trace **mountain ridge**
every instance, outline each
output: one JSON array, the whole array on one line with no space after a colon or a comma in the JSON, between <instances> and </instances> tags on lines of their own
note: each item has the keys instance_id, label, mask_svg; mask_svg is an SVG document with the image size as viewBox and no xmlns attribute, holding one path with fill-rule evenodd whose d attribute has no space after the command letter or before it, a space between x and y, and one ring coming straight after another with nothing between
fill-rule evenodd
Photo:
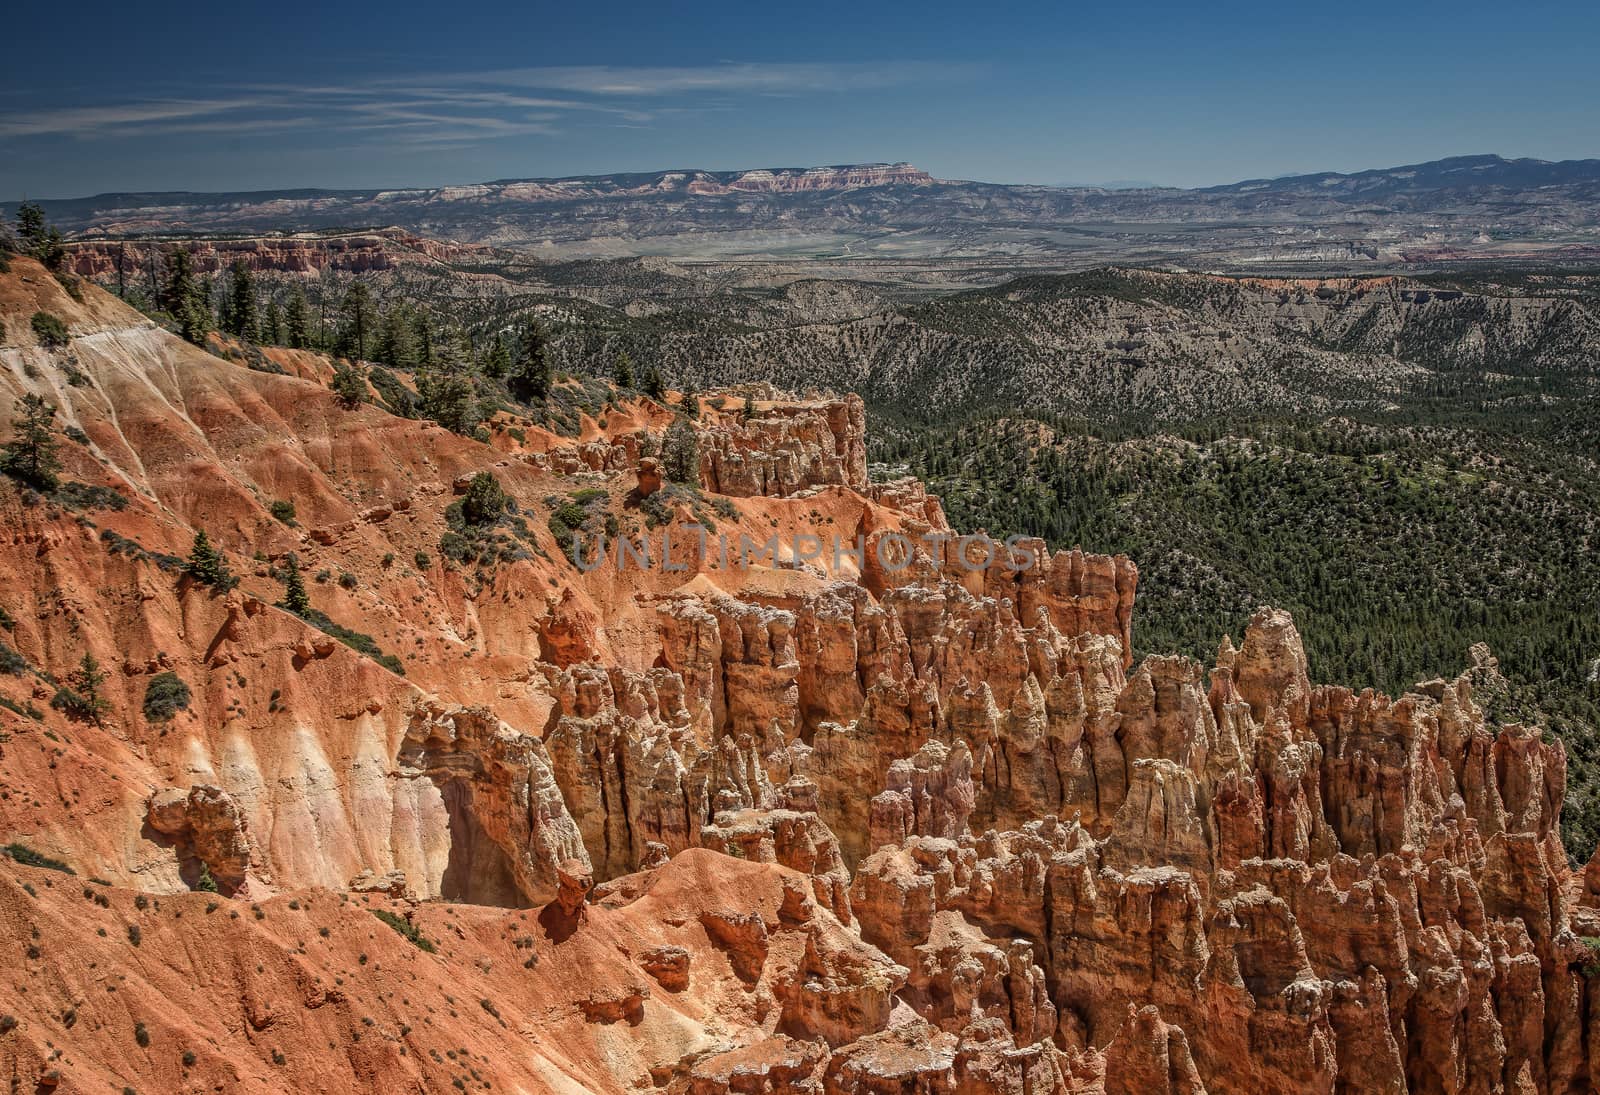
<instances>
[{"instance_id":1,"label":"mountain ridge","mask_svg":"<svg viewBox=\"0 0 1600 1095\"><path fill-rule=\"evenodd\" d=\"M107 191L75 197L35 199L70 218L70 205L92 202L204 198L227 200L276 198L286 200L367 196L437 194L486 187L589 185L609 184L621 191L675 179L710 180L727 185L768 175L776 179L883 172L884 178L839 187L936 183L1017 189L1104 192L1157 191L1202 194L1220 194L1315 185L1331 180L1362 180L1396 177L1400 172L1432 178L1456 170L1492 170L1522 180L1540 176L1555 182L1586 178L1600 179L1600 158L1543 159L1486 153L1453 156L1399 165L1344 172L1324 171L1248 178L1226 183L1192 187L1172 186L1141 180L1115 181L1104 183L1014 183L937 177L907 161L882 161L717 170L685 167L652 170L542 176L508 176L480 181L420 186L313 187L210 191L198 190ZM0 203L7 210L13 203Z\"/></svg>"},{"instance_id":2,"label":"mountain ridge","mask_svg":"<svg viewBox=\"0 0 1600 1095\"><path fill-rule=\"evenodd\" d=\"M287 234L393 227L419 237L532 251L545 258L669 257L700 263L733 257L896 261L997 260L1025 267L1150 263L1208 269L1339 264L1368 269L1476 259L1589 262L1600 256L1600 160L1538 161L1466 157L1346 175L1327 173L1196 189L1073 188L941 179L906 162L712 172L691 170L507 180L426 188L108 194L44 203L52 220L82 240L158 235Z\"/></svg>"},{"instance_id":3,"label":"mountain ridge","mask_svg":"<svg viewBox=\"0 0 1600 1095\"><path fill-rule=\"evenodd\" d=\"M1508 158L1495 154L1455 156L1386 168L1373 168L1350 172L1325 171L1246 180L1196 189L1202 193L1240 193L1252 191L1283 191L1303 187L1321 187L1341 183L1353 184L1353 188L1366 191L1365 183L1399 182L1418 179L1431 180L1435 188L1445 188L1446 176L1458 172L1493 172L1494 176L1478 176L1474 181L1479 184L1487 182L1525 186L1600 179L1600 159L1593 158L1553 161L1531 158Z\"/></svg>"}]
</instances>

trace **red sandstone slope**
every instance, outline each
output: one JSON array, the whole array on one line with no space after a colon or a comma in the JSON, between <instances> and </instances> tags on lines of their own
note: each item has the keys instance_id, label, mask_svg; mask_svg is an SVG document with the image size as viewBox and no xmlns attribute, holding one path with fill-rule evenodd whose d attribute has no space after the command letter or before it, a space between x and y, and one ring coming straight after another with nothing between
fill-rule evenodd
<instances>
[{"instance_id":1,"label":"red sandstone slope","mask_svg":"<svg viewBox=\"0 0 1600 1095\"><path fill-rule=\"evenodd\" d=\"M69 492L48 500L0 483L8 645L28 664L0 681L0 838L70 863L78 877L1 862L0 1062L21 1085L69 1090L455 1090L728 1092L1585 1091L1596 1052L1587 936L1600 936L1600 880L1570 878L1555 835L1566 760L1534 730L1488 725L1471 688L1494 668L1486 651L1462 680L1428 682L1399 700L1313 684L1289 617L1264 608L1209 669L1186 658L1128 659L1136 571L1129 560L1062 552L1027 571L963 566L938 504L915 482L867 483L861 401L736 397L700 408L701 494L664 489L652 451L675 416L648 401L622 403L570 441L534 427L496 430L490 445L334 399L324 358L270 350L281 376L184 345L93 288L77 301L36 264L18 259L0 280L0 389L43 394L58 407ZM549 517L569 504L639 541L702 524L786 547L759 565L581 572L564 556ZM502 524L508 556L491 564L445 559L446 510L475 472L499 479L527 524ZM271 568L292 551L305 567L315 607L398 658L404 678L281 608ZM100 722L69 719L48 701L87 649L109 670ZM202 526L227 550L241 588L218 595L172 566ZM145 688L162 671L182 677L194 697L170 722L145 717ZM800 533L867 542L863 559L793 559ZM419 951L362 907L369 900L412 920L439 952ZM41 308L69 322L67 348L38 347L27 322ZM893 538L930 536L899 569ZM271 516L275 499L295 501L295 525Z\"/></svg>"},{"instance_id":2,"label":"red sandstone slope","mask_svg":"<svg viewBox=\"0 0 1600 1095\"><path fill-rule=\"evenodd\" d=\"M250 903L194 893L150 897L45 870L0 865L0 916L5 938L23 945L0 978L0 1071L33 1088L57 1073L62 1092L121 1090L125 1084L143 1092L333 1090L400 1092L448 1091L459 1078L467 1090L619 1092L651 1086L650 1072L716 1054L728 1033L770 1027L804 1029L825 1019L843 1040L869 1032L890 1010L889 989L903 971L857 939L805 894L803 875L694 850L658 870L626 880L587 908L582 923L564 921L555 905L542 914L468 905L408 905L381 895L348 895L319 890ZM419 949L373 915L380 910L409 920L433 952ZM843 989L819 1001L817 977L837 978Z\"/></svg>"}]
</instances>

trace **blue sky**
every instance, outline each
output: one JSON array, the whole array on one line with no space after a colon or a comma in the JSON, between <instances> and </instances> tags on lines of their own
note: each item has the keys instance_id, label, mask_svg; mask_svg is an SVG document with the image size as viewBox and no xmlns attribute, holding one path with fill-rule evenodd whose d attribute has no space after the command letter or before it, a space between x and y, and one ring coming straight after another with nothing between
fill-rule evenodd
<instances>
[{"instance_id":1,"label":"blue sky","mask_svg":"<svg viewBox=\"0 0 1600 1095\"><path fill-rule=\"evenodd\" d=\"M1483 151L1550 159L1600 157L1600 4L1434 2L1018 4L989 8L971 3L638 4L447 4L398 1L383 5L23 4L7 12L8 61L0 73L0 200L131 190L422 186L506 178L698 167L716 169L908 159L941 177L1023 182L1143 180L1186 187L1301 171L1355 170Z\"/></svg>"}]
</instances>

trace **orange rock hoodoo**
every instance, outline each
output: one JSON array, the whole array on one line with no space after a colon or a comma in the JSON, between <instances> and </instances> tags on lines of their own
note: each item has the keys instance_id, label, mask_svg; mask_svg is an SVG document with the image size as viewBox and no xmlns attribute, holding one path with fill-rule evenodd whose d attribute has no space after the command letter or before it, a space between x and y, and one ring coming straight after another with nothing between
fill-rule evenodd
<instances>
[{"instance_id":1,"label":"orange rock hoodoo","mask_svg":"<svg viewBox=\"0 0 1600 1095\"><path fill-rule=\"evenodd\" d=\"M1460 680L1426 682L1399 699L1312 683L1292 620L1263 608L1209 668L1184 657L1131 658L1136 567L1126 559L1060 551L1029 570L965 569L946 540L899 569L783 559L750 567L579 573L544 526L548 498L583 492L639 536L639 486L665 491L650 450L672 416L639 403L567 440L537 429L487 445L334 399L320 358L278 351L292 376L252 370L189 347L93 289L78 303L30 261L0 278L0 387L56 403L67 478L116 495L80 511L3 486L7 644L28 666L0 682L0 837L74 866L76 877L18 862L0 864L0 1065L22 1090L473 1090L712 1093L1581 1092L1597 1085L1600 1023L1587 937L1600 936L1600 862L1574 877L1557 839L1566 754L1532 727L1490 725L1472 694L1495 667L1484 649ZM671 491L674 522L714 519L720 533L864 536L949 531L938 503L915 482L868 483L859 399L793 400L766 392L701 407L701 493ZM456 484L492 470L527 518L528 551L494 565L444 564L438 548ZM322 613L398 657L404 678L282 609L270 568L293 551ZM100 721L70 721L47 701L86 649L108 670ZM215 594L174 567L200 526L225 547L242 586ZM142 709L149 680L166 671L191 686L189 707L159 720ZM75 337L64 351L35 346L26 318L39 308L64 317ZM285 497L297 507L293 526L268 511Z\"/></svg>"}]
</instances>

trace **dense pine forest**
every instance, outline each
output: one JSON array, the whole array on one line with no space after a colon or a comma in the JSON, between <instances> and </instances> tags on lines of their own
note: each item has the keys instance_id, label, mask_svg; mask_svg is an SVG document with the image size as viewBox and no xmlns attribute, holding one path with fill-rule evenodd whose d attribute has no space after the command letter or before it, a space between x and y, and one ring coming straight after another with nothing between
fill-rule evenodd
<instances>
[{"instance_id":1,"label":"dense pine forest","mask_svg":"<svg viewBox=\"0 0 1600 1095\"><path fill-rule=\"evenodd\" d=\"M954 426L902 427L876 454L927 479L956 526L1044 536L1053 546L1126 553L1138 562L1141 575L1134 630L1136 655L1177 650L1210 663L1222 634L1237 636L1256 605L1273 604L1292 611L1303 633L1314 679L1399 693L1421 680L1460 673L1473 642L1488 642L1510 687L1484 699L1501 721L1536 721L1563 736L1572 758L1566 837L1569 849L1580 855L1600 838L1600 661L1600 584L1593 565L1600 527L1600 484L1592 475L1594 405L1573 410L1589 424L1546 423L1534 430L1512 420L1478 428L1337 419L1315 425L1268 418L1211 423L1186 430L1130 434L999 416Z\"/></svg>"}]
</instances>

